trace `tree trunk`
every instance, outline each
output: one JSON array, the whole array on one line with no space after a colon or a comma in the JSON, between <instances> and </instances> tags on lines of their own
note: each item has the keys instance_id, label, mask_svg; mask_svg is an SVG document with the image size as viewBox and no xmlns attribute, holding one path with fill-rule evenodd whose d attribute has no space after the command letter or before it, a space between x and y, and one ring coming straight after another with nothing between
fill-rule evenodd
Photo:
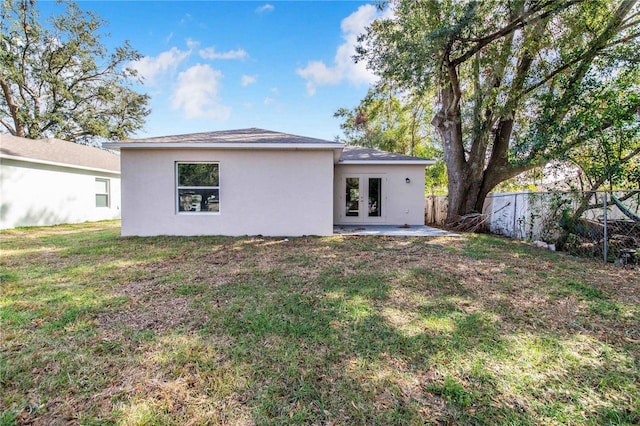
<instances>
[{"instance_id":1,"label":"tree trunk","mask_svg":"<svg viewBox=\"0 0 640 426\"><path fill-rule=\"evenodd\" d=\"M15 102L12 96L11 91L8 84L0 77L0 86L2 89L5 100L9 108L14 123L14 127L12 130L7 123L5 126L14 136L25 137L25 128L22 122L18 116L18 106Z\"/></svg>"},{"instance_id":2,"label":"tree trunk","mask_svg":"<svg viewBox=\"0 0 640 426\"><path fill-rule=\"evenodd\" d=\"M448 181L448 199L447 222L453 222L461 215L465 213L465 205L468 199L469 183L467 166L462 139L461 113L459 103L459 98L455 95L454 88L450 84L439 92L443 103L441 108L433 118L432 123L439 133L443 142L445 163L447 167Z\"/></svg>"},{"instance_id":3,"label":"tree trunk","mask_svg":"<svg viewBox=\"0 0 640 426\"><path fill-rule=\"evenodd\" d=\"M514 168L492 169L480 170L476 165L466 161L462 168L455 164L451 165L447 163L449 180L448 189L448 206L446 223L451 223L460 219L460 217L474 212L482 213L485 201L488 195L498 184L515 176L522 170Z\"/></svg>"},{"instance_id":4,"label":"tree trunk","mask_svg":"<svg viewBox=\"0 0 640 426\"><path fill-rule=\"evenodd\" d=\"M487 140L479 139L474 142L471 154L467 157L464 150L463 136L461 126L461 112L458 104L451 104L456 101L453 88L440 92L443 103L442 109L436 115L432 121L443 141L445 161L449 180L448 185L448 206L446 223L450 223L458 221L460 217L474 212L482 213L486 197L498 184L534 167L535 164L524 166L512 166L508 160L508 148L514 125L514 120L510 117L501 119L495 132L490 157L486 159L486 152ZM478 138L486 138L489 134L480 134Z\"/></svg>"},{"instance_id":5,"label":"tree trunk","mask_svg":"<svg viewBox=\"0 0 640 426\"><path fill-rule=\"evenodd\" d=\"M463 148L462 133L460 127L455 125L461 121L452 117L446 117L444 108L434 118L432 123L439 132L443 142L448 176L448 206L446 223L456 222L460 217L473 212L481 213L487 196L498 184L525 171L531 167L514 167L508 164L506 157L502 158L496 158L500 154L494 149L487 169L483 157L471 157L466 160ZM512 127L509 125L502 137L509 138Z\"/></svg>"}]
</instances>

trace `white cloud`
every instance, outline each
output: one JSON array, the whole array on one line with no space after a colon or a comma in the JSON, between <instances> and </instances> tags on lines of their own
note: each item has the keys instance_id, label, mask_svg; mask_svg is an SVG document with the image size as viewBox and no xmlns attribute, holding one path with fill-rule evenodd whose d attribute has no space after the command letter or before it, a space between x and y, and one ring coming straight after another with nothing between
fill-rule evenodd
<instances>
[{"instance_id":1,"label":"white cloud","mask_svg":"<svg viewBox=\"0 0 640 426\"><path fill-rule=\"evenodd\" d=\"M176 70L179 64L189 57L192 51L182 51L175 47L174 47L167 51L163 52L155 57L146 56L136 61L129 63L128 67L137 71L139 76L143 78L145 82L151 85L155 84L157 77L162 74Z\"/></svg>"},{"instance_id":2,"label":"white cloud","mask_svg":"<svg viewBox=\"0 0 640 426\"><path fill-rule=\"evenodd\" d=\"M186 41L187 47L191 50L195 49L195 48L199 47L200 43L201 42L193 40L190 38L189 37Z\"/></svg>"},{"instance_id":3,"label":"white cloud","mask_svg":"<svg viewBox=\"0 0 640 426\"><path fill-rule=\"evenodd\" d=\"M257 82L257 76L243 75L241 77L241 85L244 87L246 87Z\"/></svg>"},{"instance_id":4,"label":"white cloud","mask_svg":"<svg viewBox=\"0 0 640 426\"><path fill-rule=\"evenodd\" d=\"M271 12L276 8L272 5L270 4L266 4L262 6L255 9L256 14L257 13Z\"/></svg>"},{"instance_id":5,"label":"white cloud","mask_svg":"<svg viewBox=\"0 0 640 426\"><path fill-rule=\"evenodd\" d=\"M204 59L222 59L226 60L231 59L245 59L248 55L246 51L242 49L232 50L225 52L217 52L214 47L207 47L209 48L199 50L199 55Z\"/></svg>"},{"instance_id":6,"label":"white cloud","mask_svg":"<svg viewBox=\"0 0 640 426\"><path fill-rule=\"evenodd\" d=\"M269 105L274 103L275 101L275 99L271 97L266 97L263 102L265 105Z\"/></svg>"},{"instance_id":7,"label":"white cloud","mask_svg":"<svg viewBox=\"0 0 640 426\"><path fill-rule=\"evenodd\" d=\"M222 121L228 119L231 113L231 108L222 104L219 97L220 81L223 76L219 70L214 70L207 64L197 64L178 75L177 81L172 101L172 105L173 109L181 109L186 119L196 119L203 118Z\"/></svg>"},{"instance_id":8,"label":"white cloud","mask_svg":"<svg viewBox=\"0 0 640 426\"><path fill-rule=\"evenodd\" d=\"M337 85L345 81L354 84L371 84L377 82L377 77L367 68L364 62L355 63L352 58L356 53L357 38L375 19L391 17L392 12L388 9L382 12L372 5L363 5L341 22L341 28L344 41L337 49L333 66L327 66L323 61L309 61L306 67L297 69L297 74L307 81L306 85L307 91L310 96L314 95L318 86L331 85Z\"/></svg>"},{"instance_id":9,"label":"white cloud","mask_svg":"<svg viewBox=\"0 0 640 426\"><path fill-rule=\"evenodd\" d=\"M343 71L336 67L330 68L320 61L310 61L304 69L298 69L297 74L301 77L307 80L306 86L308 94L312 96L315 94L317 86L324 85L337 85L344 79Z\"/></svg>"}]
</instances>

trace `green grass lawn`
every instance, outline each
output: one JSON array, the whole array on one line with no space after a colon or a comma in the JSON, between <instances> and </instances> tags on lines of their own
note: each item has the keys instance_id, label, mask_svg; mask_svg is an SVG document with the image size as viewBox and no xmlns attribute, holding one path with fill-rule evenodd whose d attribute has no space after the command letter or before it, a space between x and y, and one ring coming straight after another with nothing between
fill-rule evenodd
<instances>
[{"instance_id":1,"label":"green grass lawn","mask_svg":"<svg viewBox=\"0 0 640 426\"><path fill-rule=\"evenodd\" d=\"M13 230L1 232L0 424L112 424L135 425L261 424L373 425L470 424L639 424L640 416L640 272L539 250L518 242L482 235L447 238L346 237L273 239L269 238L185 237L119 238L119 221L77 225Z\"/></svg>"}]
</instances>

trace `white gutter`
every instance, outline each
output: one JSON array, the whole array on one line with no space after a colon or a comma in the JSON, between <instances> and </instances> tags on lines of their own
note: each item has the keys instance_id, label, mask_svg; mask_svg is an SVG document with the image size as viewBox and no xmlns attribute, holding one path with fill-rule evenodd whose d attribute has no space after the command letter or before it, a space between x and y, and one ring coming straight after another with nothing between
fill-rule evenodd
<instances>
[{"instance_id":1,"label":"white gutter","mask_svg":"<svg viewBox=\"0 0 640 426\"><path fill-rule=\"evenodd\" d=\"M33 163L53 166L60 167L77 169L82 170L90 171L120 175L122 173L119 171L83 166L65 163L62 163L36 159L25 157L9 155L4 154L0 154L0 158L5 159L23 162Z\"/></svg>"}]
</instances>

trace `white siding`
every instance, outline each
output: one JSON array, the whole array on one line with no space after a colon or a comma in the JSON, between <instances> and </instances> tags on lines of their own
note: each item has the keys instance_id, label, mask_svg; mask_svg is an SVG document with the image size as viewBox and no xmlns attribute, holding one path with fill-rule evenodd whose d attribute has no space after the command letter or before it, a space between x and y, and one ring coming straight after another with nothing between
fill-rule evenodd
<instances>
[{"instance_id":1,"label":"white siding","mask_svg":"<svg viewBox=\"0 0 640 426\"><path fill-rule=\"evenodd\" d=\"M345 194L344 181L346 176L368 175L383 176L383 221L375 221L375 223L394 225L424 225L424 210L425 198L424 191L425 165L410 165L406 164L390 165L357 165L337 164L335 170L334 193L335 191L334 218L335 224L344 224L353 223L345 219ZM410 183L406 183L406 178L410 178Z\"/></svg>"},{"instance_id":2,"label":"white siding","mask_svg":"<svg viewBox=\"0 0 640 426\"><path fill-rule=\"evenodd\" d=\"M122 199L123 214L122 221L122 236L178 235L254 235L277 236L331 235L333 231L333 152L329 150L222 150L130 149L122 148L121 153L121 170L123 178ZM177 213L175 162L218 162L220 166L220 213Z\"/></svg>"},{"instance_id":3,"label":"white siding","mask_svg":"<svg viewBox=\"0 0 640 426\"><path fill-rule=\"evenodd\" d=\"M0 228L4 229L22 226L40 226L120 218L120 176L116 173L106 173L30 162L3 158L0 162ZM111 200L110 207L95 207L95 178L105 178L110 180Z\"/></svg>"}]
</instances>

